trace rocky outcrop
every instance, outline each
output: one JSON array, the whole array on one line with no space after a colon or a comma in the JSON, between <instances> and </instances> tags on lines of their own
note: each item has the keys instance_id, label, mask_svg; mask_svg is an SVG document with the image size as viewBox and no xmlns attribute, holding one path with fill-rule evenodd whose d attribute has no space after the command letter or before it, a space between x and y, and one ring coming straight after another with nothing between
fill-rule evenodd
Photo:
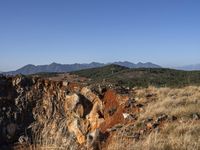
<instances>
[{"instance_id":1,"label":"rocky outcrop","mask_svg":"<svg viewBox=\"0 0 200 150\"><path fill-rule=\"evenodd\" d=\"M91 85L79 82L75 82L64 80L57 80L34 77L17 76L13 77L8 77L0 76L0 149L44 149L46 148L55 150L53 149L92 150L126 148L119 145L122 143L115 141L123 141L127 139L128 142L132 143L141 139L152 132L158 132L163 127L165 123L169 123L177 120L177 117L167 114L160 114L157 116L150 116L143 120L139 120L140 115L144 110L144 108L148 103L156 101L157 96L154 92L146 90L142 97L140 96L135 97L136 94L135 89L127 89L119 87L109 88L104 85ZM199 121L199 112L191 114L194 123Z\"/></svg>"},{"instance_id":2,"label":"rocky outcrop","mask_svg":"<svg viewBox=\"0 0 200 150\"><path fill-rule=\"evenodd\" d=\"M102 122L104 122L103 111L103 105L102 100L87 87L82 87L81 84L77 85L76 83L66 83L66 81L53 81L45 79L35 78L29 78L20 76L10 78L2 77L0 81L0 102L1 106L0 115L0 123L1 129L0 134L1 138L0 145L8 146L18 142L22 143L25 141L36 147L39 146L53 146L67 148L73 145L75 150L81 146L83 148L92 148L99 135L99 127ZM25 136L29 139L23 140Z\"/></svg>"}]
</instances>

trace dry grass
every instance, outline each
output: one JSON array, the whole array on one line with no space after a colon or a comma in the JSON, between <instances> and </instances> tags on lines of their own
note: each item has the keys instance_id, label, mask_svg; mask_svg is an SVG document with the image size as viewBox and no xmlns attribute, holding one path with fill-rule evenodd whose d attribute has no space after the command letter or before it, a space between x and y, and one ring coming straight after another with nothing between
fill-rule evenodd
<instances>
[{"instance_id":1,"label":"dry grass","mask_svg":"<svg viewBox=\"0 0 200 150\"><path fill-rule=\"evenodd\" d=\"M192 118L192 114L196 113L200 114L200 87L190 86L183 88L177 89L163 88L159 88L151 87L144 89L137 89L135 97L137 102L145 104L144 109L139 115L136 124L140 123L148 117L155 118L161 114L165 114L169 116L176 116L178 119L172 122L171 121L165 122L160 130L154 130L148 134L142 136L140 140L136 141L131 138L127 138L121 134L116 133L110 140L109 144L107 148L109 150L124 150L122 149L131 150L200 150L200 120L195 120ZM151 97L146 98L148 94L154 95ZM136 126L135 130L139 129Z\"/></svg>"},{"instance_id":2,"label":"dry grass","mask_svg":"<svg viewBox=\"0 0 200 150\"><path fill-rule=\"evenodd\" d=\"M172 116L172 115L177 117L180 118L190 118L193 113L200 113L200 87L195 87L192 86L183 88L179 89L175 89L165 88L156 89L151 87L147 90L157 95L157 97L155 101L149 102L148 103L147 107L145 107L145 111L139 116L139 120L145 119L145 118L149 116L151 117L156 116L162 114L166 114ZM139 94L141 95L141 90Z\"/></svg>"},{"instance_id":3,"label":"dry grass","mask_svg":"<svg viewBox=\"0 0 200 150\"><path fill-rule=\"evenodd\" d=\"M152 150L199 150L200 148L200 127L199 122L190 122L186 123L181 123L183 124L178 123L174 123L166 124L164 128L160 131L162 132L153 132L146 137L145 139L138 142L133 143L133 147L130 149L136 149L141 150L139 149Z\"/></svg>"},{"instance_id":4,"label":"dry grass","mask_svg":"<svg viewBox=\"0 0 200 150\"><path fill-rule=\"evenodd\" d=\"M130 138L126 138L120 135L116 136L106 149L109 150L125 150L123 149L130 150L199 150L200 148L200 127L199 123L193 123L195 122L191 123L185 123L181 124L177 123L173 124L168 124L160 131L162 132L153 132L146 136L143 140L135 141L134 140Z\"/></svg>"}]
</instances>

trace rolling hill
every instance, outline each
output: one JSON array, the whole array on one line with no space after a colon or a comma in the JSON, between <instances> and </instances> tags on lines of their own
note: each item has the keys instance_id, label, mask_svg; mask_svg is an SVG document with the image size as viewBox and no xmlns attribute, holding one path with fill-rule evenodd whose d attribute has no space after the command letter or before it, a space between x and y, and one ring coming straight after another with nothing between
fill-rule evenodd
<instances>
[{"instance_id":1,"label":"rolling hill","mask_svg":"<svg viewBox=\"0 0 200 150\"><path fill-rule=\"evenodd\" d=\"M180 87L190 85L200 85L200 71L184 71L171 69L159 68L138 68L132 69L125 67L124 67L117 65L109 65L100 68L96 68L77 71L70 73L73 74L93 79L92 80L91 82L97 83L96 82L102 83L104 81L117 85L122 85L132 87L138 86L141 87L146 87L150 85L158 87L166 87L164 86L173 87Z\"/></svg>"}]
</instances>

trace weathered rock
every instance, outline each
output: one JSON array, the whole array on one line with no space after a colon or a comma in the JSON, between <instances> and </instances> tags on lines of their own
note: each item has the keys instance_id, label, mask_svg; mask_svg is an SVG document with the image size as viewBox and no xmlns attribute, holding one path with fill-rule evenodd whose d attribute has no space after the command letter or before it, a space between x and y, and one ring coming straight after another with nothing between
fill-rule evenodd
<instances>
[{"instance_id":1,"label":"weathered rock","mask_svg":"<svg viewBox=\"0 0 200 150\"><path fill-rule=\"evenodd\" d=\"M98 96L94 94L89 88L85 87L84 86L81 90L81 94L83 95L89 100L93 103L96 101L100 101L101 100L97 97Z\"/></svg>"},{"instance_id":2,"label":"weathered rock","mask_svg":"<svg viewBox=\"0 0 200 150\"><path fill-rule=\"evenodd\" d=\"M146 126L148 130L157 128L159 125L160 124L156 122L152 123L149 122L149 124L148 122Z\"/></svg>"},{"instance_id":3,"label":"weathered rock","mask_svg":"<svg viewBox=\"0 0 200 150\"><path fill-rule=\"evenodd\" d=\"M200 119L200 115L198 113L194 113L193 115L192 113L192 118L195 120L199 120Z\"/></svg>"},{"instance_id":4,"label":"weathered rock","mask_svg":"<svg viewBox=\"0 0 200 150\"><path fill-rule=\"evenodd\" d=\"M74 110L76 106L79 101L79 96L76 94L72 94L74 95L68 95L65 97L65 101L64 108L66 112L69 111L70 111Z\"/></svg>"},{"instance_id":5,"label":"weathered rock","mask_svg":"<svg viewBox=\"0 0 200 150\"><path fill-rule=\"evenodd\" d=\"M160 122L165 120L169 117L167 115L163 114L159 116L156 120L156 122Z\"/></svg>"},{"instance_id":6,"label":"weathered rock","mask_svg":"<svg viewBox=\"0 0 200 150\"><path fill-rule=\"evenodd\" d=\"M130 115L126 113L123 113L124 120L125 119L127 119Z\"/></svg>"},{"instance_id":7,"label":"weathered rock","mask_svg":"<svg viewBox=\"0 0 200 150\"><path fill-rule=\"evenodd\" d=\"M146 126L148 130L153 128L153 124L151 123L147 123L147 125Z\"/></svg>"},{"instance_id":8,"label":"weathered rock","mask_svg":"<svg viewBox=\"0 0 200 150\"><path fill-rule=\"evenodd\" d=\"M125 103L125 107L128 108L135 106L135 104L134 106L135 101L136 100L130 99Z\"/></svg>"},{"instance_id":9,"label":"weathered rock","mask_svg":"<svg viewBox=\"0 0 200 150\"><path fill-rule=\"evenodd\" d=\"M78 126L78 121L76 120L74 120L71 122L68 121L68 125L67 125L70 132L74 133L79 143L81 144L85 143L86 140L85 137L81 131Z\"/></svg>"},{"instance_id":10,"label":"weathered rock","mask_svg":"<svg viewBox=\"0 0 200 150\"><path fill-rule=\"evenodd\" d=\"M63 86L66 86L67 87L69 83L67 81L63 81Z\"/></svg>"},{"instance_id":11,"label":"weathered rock","mask_svg":"<svg viewBox=\"0 0 200 150\"><path fill-rule=\"evenodd\" d=\"M78 104L76 108L76 113L81 119L84 115L84 110L83 105L79 104Z\"/></svg>"},{"instance_id":12,"label":"weathered rock","mask_svg":"<svg viewBox=\"0 0 200 150\"><path fill-rule=\"evenodd\" d=\"M148 118L147 117L145 121L147 122L149 122L153 121L153 118L149 117Z\"/></svg>"},{"instance_id":13,"label":"weathered rock","mask_svg":"<svg viewBox=\"0 0 200 150\"><path fill-rule=\"evenodd\" d=\"M96 129L92 132L88 133L87 138L87 148L90 149L91 148L98 149L100 149L95 147L98 147L99 137L99 129Z\"/></svg>"},{"instance_id":14,"label":"weathered rock","mask_svg":"<svg viewBox=\"0 0 200 150\"><path fill-rule=\"evenodd\" d=\"M20 136L18 140L20 144L28 143L29 141L29 140L28 136L21 135L23 136Z\"/></svg>"},{"instance_id":15,"label":"weathered rock","mask_svg":"<svg viewBox=\"0 0 200 150\"><path fill-rule=\"evenodd\" d=\"M86 117L89 121L91 126L91 131L93 131L97 129L104 120L103 118L100 118L100 113L103 113L103 106L102 102L97 95L94 94L89 88L85 87L81 90L81 94L84 96L93 103L93 107L91 111Z\"/></svg>"}]
</instances>

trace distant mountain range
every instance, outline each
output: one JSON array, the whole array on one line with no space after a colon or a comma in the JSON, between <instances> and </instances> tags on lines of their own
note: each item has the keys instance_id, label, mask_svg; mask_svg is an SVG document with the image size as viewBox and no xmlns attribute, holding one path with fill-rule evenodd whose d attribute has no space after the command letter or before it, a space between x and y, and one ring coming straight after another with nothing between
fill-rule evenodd
<instances>
[{"instance_id":1,"label":"distant mountain range","mask_svg":"<svg viewBox=\"0 0 200 150\"><path fill-rule=\"evenodd\" d=\"M200 64L192 64L194 65L190 65L179 67L174 68L176 69L189 71L197 70L200 70Z\"/></svg>"},{"instance_id":2,"label":"distant mountain range","mask_svg":"<svg viewBox=\"0 0 200 150\"><path fill-rule=\"evenodd\" d=\"M152 62L142 63L140 62L136 64L126 61L122 62L118 61L120 62L115 62L111 64L114 64L126 67L131 68L163 68L161 66L151 63Z\"/></svg>"},{"instance_id":3,"label":"distant mountain range","mask_svg":"<svg viewBox=\"0 0 200 150\"><path fill-rule=\"evenodd\" d=\"M114 64L130 68L161 68L161 66L151 63L152 62L142 63L140 62L136 64L126 61L122 62L118 62L110 63L102 63L94 62L87 64L86 63L82 64L74 63L76 64L62 64L54 63L47 65L37 65L37 66L30 64L23 67L15 71L6 72L3 74L11 75L22 74L26 75L39 73L44 72L67 72L76 71L84 69L95 68L105 66L110 64Z\"/></svg>"}]
</instances>

